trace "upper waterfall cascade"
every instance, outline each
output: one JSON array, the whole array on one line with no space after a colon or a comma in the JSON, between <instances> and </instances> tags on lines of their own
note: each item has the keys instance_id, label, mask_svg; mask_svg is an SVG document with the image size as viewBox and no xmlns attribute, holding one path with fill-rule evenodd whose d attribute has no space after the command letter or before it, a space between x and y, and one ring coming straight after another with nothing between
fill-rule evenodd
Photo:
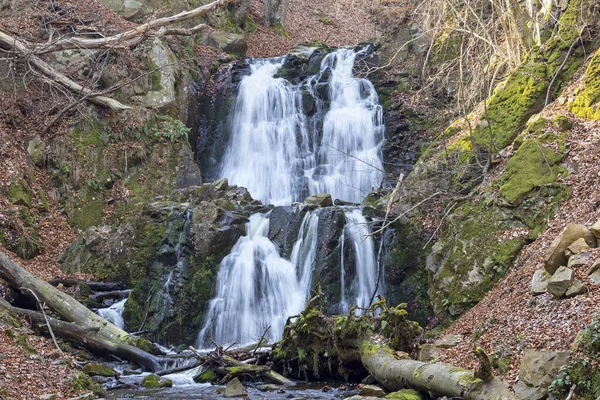
<instances>
[{"instance_id":1,"label":"upper waterfall cascade","mask_svg":"<svg viewBox=\"0 0 600 400\"><path fill-rule=\"evenodd\" d=\"M378 103L378 97L371 81L353 76L353 68L357 52L347 49L341 49L326 56L321 63L320 72L297 85L275 76L284 63L284 59L255 60L251 64L251 74L242 80L233 112L232 133L220 174L231 183L246 187L254 197L267 204L284 205L303 200L308 195L319 193L330 193L333 198L358 203L375 187L379 186L383 178L383 167L381 159L381 148L384 137L384 127L381 107ZM321 133L304 113L302 103L305 95L312 96L320 110L316 115L324 115ZM325 104L317 95L318 86L327 76L329 104Z\"/></svg>"},{"instance_id":2,"label":"upper waterfall cascade","mask_svg":"<svg viewBox=\"0 0 600 400\"><path fill-rule=\"evenodd\" d=\"M319 73L296 85L275 75L286 59L251 60L251 74L242 79L232 117L232 134L221 168L221 176L233 184L246 187L253 196L266 204L287 205L301 201L309 194L330 193L333 198L359 204L366 194L381 184L383 177L381 149L384 138L384 125L377 95L371 81L353 76L354 61L359 51L341 49L327 55L322 60ZM320 210L308 211L297 208L297 212L304 216L289 258L281 257L279 247L269 240L269 213L252 215L246 227L246 235L239 239L230 253L221 263L217 279L216 295L210 303L203 327L198 336L197 347L205 346L210 337L220 344L253 342L259 338L268 327L267 336L274 340L280 339L287 318L302 311L310 294L314 271L316 254L323 245L318 239ZM370 235L367 221L358 207L343 207L346 227L340 240L342 285L339 309L345 312L352 303L365 308L377 289L377 261L373 239ZM314 117L303 114L303 96L308 95L313 98L318 109ZM325 80L328 89L327 102L316 94ZM344 258L344 241L353 255L354 267ZM346 274L353 279L345 284ZM310 118L321 118L319 124Z\"/></svg>"}]
</instances>

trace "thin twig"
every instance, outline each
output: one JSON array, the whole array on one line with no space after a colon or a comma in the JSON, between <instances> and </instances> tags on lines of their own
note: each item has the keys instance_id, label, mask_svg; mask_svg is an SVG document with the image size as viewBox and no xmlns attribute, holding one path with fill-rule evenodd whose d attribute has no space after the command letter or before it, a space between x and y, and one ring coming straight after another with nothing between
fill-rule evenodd
<instances>
[{"instance_id":1,"label":"thin twig","mask_svg":"<svg viewBox=\"0 0 600 400\"><path fill-rule=\"evenodd\" d=\"M55 346L61 355L64 355L64 353L59 346L53 331L50 323L44 309L44 305L43 305L35 292L31 289L23 287L20 287L22 288L18 288L22 291L28 291L32 294L35 299L40 310L46 322L46 324L50 333L50 334Z\"/></svg>"}]
</instances>

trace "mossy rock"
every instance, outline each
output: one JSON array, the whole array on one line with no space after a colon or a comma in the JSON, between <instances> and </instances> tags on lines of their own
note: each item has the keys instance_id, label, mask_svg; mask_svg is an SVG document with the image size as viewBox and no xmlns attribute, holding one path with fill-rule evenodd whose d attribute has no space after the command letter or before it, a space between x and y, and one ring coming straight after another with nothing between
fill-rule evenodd
<instances>
[{"instance_id":1,"label":"mossy rock","mask_svg":"<svg viewBox=\"0 0 600 400\"><path fill-rule=\"evenodd\" d=\"M577 95L574 101L568 104L568 109L575 114L583 118L599 120L600 118L600 109L599 105L600 99L600 50L598 50L590 62L585 72L584 85L582 90Z\"/></svg>"},{"instance_id":2,"label":"mossy rock","mask_svg":"<svg viewBox=\"0 0 600 400\"><path fill-rule=\"evenodd\" d=\"M423 396L418 392L412 389L405 389L398 391L387 394L384 398L386 399L397 400L423 400Z\"/></svg>"},{"instance_id":3,"label":"mossy rock","mask_svg":"<svg viewBox=\"0 0 600 400\"><path fill-rule=\"evenodd\" d=\"M558 175L563 169L557 166L561 161L564 155L549 148L545 147L543 143L536 139L526 139L514 155L509 160L502 178L502 183L500 187L500 192L510 204L515 204L521 201L525 195L535 188L554 183Z\"/></svg>"},{"instance_id":4,"label":"mossy rock","mask_svg":"<svg viewBox=\"0 0 600 400\"><path fill-rule=\"evenodd\" d=\"M555 128L560 132L562 132L567 131L571 129L573 125L573 123L567 116L560 114L553 118L552 123Z\"/></svg>"},{"instance_id":5,"label":"mossy rock","mask_svg":"<svg viewBox=\"0 0 600 400\"><path fill-rule=\"evenodd\" d=\"M214 371L210 369L207 369L193 380L197 383L212 383L217 381L218 377Z\"/></svg>"},{"instance_id":6,"label":"mossy rock","mask_svg":"<svg viewBox=\"0 0 600 400\"><path fill-rule=\"evenodd\" d=\"M103 364L99 363L88 363L82 368L82 372L90 376L95 376L114 377L119 374L113 369Z\"/></svg>"},{"instance_id":7,"label":"mossy rock","mask_svg":"<svg viewBox=\"0 0 600 400\"><path fill-rule=\"evenodd\" d=\"M16 205L21 205L26 207L30 207L32 203L32 193L28 183L25 179L21 178L12 182L8 187L8 200L12 203Z\"/></svg>"},{"instance_id":8,"label":"mossy rock","mask_svg":"<svg viewBox=\"0 0 600 400\"><path fill-rule=\"evenodd\" d=\"M149 374L151 375L146 376L141 383L141 386L145 388L158 388L171 387L173 386L173 382L169 379L165 378L162 378L154 374Z\"/></svg>"},{"instance_id":9,"label":"mossy rock","mask_svg":"<svg viewBox=\"0 0 600 400\"><path fill-rule=\"evenodd\" d=\"M93 391L92 392L99 397L103 397L106 396L106 391L99 383L94 383L90 376L81 372L77 372L68 379L68 385L72 390L72 391L77 393Z\"/></svg>"}]
</instances>

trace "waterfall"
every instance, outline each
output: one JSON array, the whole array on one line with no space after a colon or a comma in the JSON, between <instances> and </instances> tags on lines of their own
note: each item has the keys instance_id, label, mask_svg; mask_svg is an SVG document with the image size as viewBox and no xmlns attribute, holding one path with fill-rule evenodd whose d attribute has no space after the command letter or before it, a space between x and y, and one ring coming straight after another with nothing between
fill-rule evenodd
<instances>
[{"instance_id":1,"label":"waterfall","mask_svg":"<svg viewBox=\"0 0 600 400\"><path fill-rule=\"evenodd\" d=\"M247 235L239 239L228 256L222 260L217 280L217 295L210 303L204 326L198 335L197 346L202 348L209 336L221 344L243 344L259 340L265 330L269 327L266 336L274 341L281 338L287 317L299 313L304 306L310 285L310 279L316 244L316 214L307 213L303 221L290 261L280 257L278 248L267 237L269 220L267 215L261 214L252 215L247 225Z\"/></svg>"},{"instance_id":2,"label":"waterfall","mask_svg":"<svg viewBox=\"0 0 600 400\"><path fill-rule=\"evenodd\" d=\"M233 112L231 135L220 170L221 177L234 184L246 187L254 198L266 204L287 205L301 201L309 194L330 193L333 198L358 203L383 180L381 149L384 138L384 123L376 92L370 81L353 76L353 66L358 52L341 48L323 58L318 73L295 85L276 75L285 62L284 58L265 60L249 60L251 74L242 79ZM205 346L209 337L221 345L234 343L241 344L258 340L268 326L267 336L273 340L280 340L287 317L301 312L310 294L315 260L319 242L317 237L320 210L305 213L289 260L281 257L277 246L268 239L269 214L253 214L247 225L247 234L238 240L229 254L222 260L217 278L216 295L210 302L202 330L198 334L197 347ZM358 208L344 209L346 223L341 239L341 266L342 284L340 310L347 311L350 303L366 307L376 287L377 273L374 245L365 217ZM344 240L351 242L356 267L344 266ZM304 114L303 102L306 96L312 97L318 110L310 115ZM349 290L345 288L346 271L352 271L355 277ZM325 81L329 86L325 97L321 89Z\"/></svg>"},{"instance_id":3,"label":"waterfall","mask_svg":"<svg viewBox=\"0 0 600 400\"><path fill-rule=\"evenodd\" d=\"M122 329L124 328L124 321L122 316L127 299L123 299L113 304L107 308L99 309L97 311L98 315L107 320L111 322L118 327Z\"/></svg>"},{"instance_id":4,"label":"waterfall","mask_svg":"<svg viewBox=\"0 0 600 400\"><path fill-rule=\"evenodd\" d=\"M374 242L369 229L366 218L362 214L361 209L352 208L345 211L346 225L344 228L344 232L350 239L355 258L355 264L356 272L355 277L351 285L354 298L352 304L356 304L360 307L365 308L369 306L377 284L377 262ZM344 269L344 264L341 268Z\"/></svg>"},{"instance_id":5,"label":"waterfall","mask_svg":"<svg viewBox=\"0 0 600 400\"><path fill-rule=\"evenodd\" d=\"M251 74L242 79L233 113L232 133L221 169L221 177L227 178L230 183L246 187L254 198L266 204L288 205L295 201L302 201L306 195L318 193L330 193L333 198L358 203L375 187L379 186L383 178L381 151L385 128L377 94L371 82L353 75L353 67L357 52L347 49L341 49L326 56L321 63L319 74L310 77L296 86L282 78L275 78L277 71L283 66L285 59L256 60L251 62ZM310 118L303 113L302 98L307 95L316 98L317 86L329 74L329 106L319 100L320 107L328 107L324 117L321 140L316 123L309 123Z\"/></svg>"}]
</instances>

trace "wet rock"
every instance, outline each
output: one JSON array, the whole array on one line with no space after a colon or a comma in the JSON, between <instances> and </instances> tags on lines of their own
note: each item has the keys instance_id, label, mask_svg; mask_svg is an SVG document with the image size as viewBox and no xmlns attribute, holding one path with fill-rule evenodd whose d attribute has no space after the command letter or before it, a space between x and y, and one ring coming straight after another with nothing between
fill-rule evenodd
<instances>
[{"instance_id":1,"label":"wet rock","mask_svg":"<svg viewBox=\"0 0 600 400\"><path fill-rule=\"evenodd\" d=\"M573 284L569 287L565 294L565 297L569 298L584 294L588 292L588 288L579 280L574 280Z\"/></svg>"},{"instance_id":2,"label":"wet rock","mask_svg":"<svg viewBox=\"0 0 600 400\"><path fill-rule=\"evenodd\" d=\"M515 393L519 399L538 400L545 399L548 393L548 387L554 378L560 367L568 364L568 352L527 351L523 357L519 371L519 380L514 388Z\"/></svg>"},{"instance_id":3,"label":"wet rock","mask_svg":"<svg viewBox=\"0 0 600 400\"><path fill-rule=\"evenodd\" d=\"M320 193L322 194L317 194L307 197L304 201L305 204L314 206L319 207L328 207L333 205L332 198L330 194L324 193Z\"/></svg>"},{"instance_id":4,"label":"wet rock","mask_svg":"<svg viewBox=\"0 0 600 400\"><path fill-rule=\"evenodd\" d=\"M40 167L44 166L46 158L46 144L41 140L39 136L35 136L28 144L27 150L32 160L36 166Z\"/></svg>"},{"instance_id":5,"label":"wet rock","mask_svg":"<svg viewBox=\"0 0 600 400\"><path fill-rule=\"evenodd\" d=\"M289 258L294 245L297 239L300 227L305 214L299 207L287 206L283 206L281 207L275 207L271 212L269 222L269 230L268 235L269 239L281 249L280 255L285 258Z\"/></svg>"},{"instance_id":6,"label":"wet rock","mask_svg":"<svg viewBox=\"0 0 600 400\"><path fill-rule=\"evenodd\" d=\"M194 157L190 148L186 146L183 146L180 151L180 162L176 169L177 171L177 176L175 182L175 189L182 189L194 186L200 186L202 183L202 177L199 169L197 165L194 161Z\"/></svg>"},{"instance_id":7,"label":"wet rock","mask_svg":"<svg viewBox=\"0 0 600 400\"><path fill-rule=\"evenodd\" d=\"M359 396L371 397L380 398L385 396L385 391L381 388L377 386L373 385L366 385L361 388L359 392Z\"/></svg>"},{"instance_id":8,"label":"wet rock","mask_svg":"<svg viewBox=\"0 0 600 400\"><path fill-rule=\"evenodd\" d=\"M243 386L238 378L234 378L230 381L229 381L227 385L224 393L224 397L228 398L241 397L245 397L247 396L247 392L245 388Z\"/></svg>"},{"instance_id":9,"label":"wet rock","mask_svg":"<svg viewBox=\"0 0 600 400\"><path fill-rule=\"evenodd\" d=\"M160 377L156 375L152 374L149 374L151 375L146 376L141 383L141 386L145 388L152 388L171 387L173 386L173 382L169 379Z\"/></svg>"},{"instance_id":10,"label":"wet rock","mask_svg":"<svg viewBox=\"0 0 600 400\"><path fill-rule=\"evenodd\" d=\"M551 279L551 275L544 269L538 270L534 273L531 284L531 292L535 295L542 294L546 292L549 280Z\"/></svg>"},{"instance_id":11,"label":"wet rock","mask_svg":"<svg viewBox=\"0 0 600 400\"><path fill-rule=\"evenodd\" d=\"M568 224L562 232L554 240L547 250L545 260L545 268L549 273L553 274L559 267L567 264L567 259L564 253L567 248L576 241L582 237L590 247L596 247L596 239L593 233L588 228L583 225L577 224Z\"/></svg>"},{"instance_id":12,"label":"wet rock","mask_svg":"<svg viewBox=\"0 0 600 400\"><path fill-rule=\"evenodd\" d=\"M579 267L585 265L589 262L590 258L591 257L589 252L581 252L570 257L567 266L568 268L572 268Z\"/></svg>"},{"instance_id":13,"label":"wet rock","mask_svg":"<svg viewBox=\"0 0 600 400\"><path fill-rule=\"evenodd\" d=\"M567 291L573 282L573 272L570 268L564 267L559 267L548 282L547 288L548 292L558 298L563 296Z\"/></svg>"},{"instance_id":14,"label":"wet rock","mask_svg":"<svg viewBox=\"0 0 600 400\"><path fill-rule=\"evenodd\" d=\"M436 341L435 344L437 347L444 348L449 348L457 346L462 341L462 337L458 335L457 335L447 334L449 335L445 335Z\"/></svg>"}]
</instances>

